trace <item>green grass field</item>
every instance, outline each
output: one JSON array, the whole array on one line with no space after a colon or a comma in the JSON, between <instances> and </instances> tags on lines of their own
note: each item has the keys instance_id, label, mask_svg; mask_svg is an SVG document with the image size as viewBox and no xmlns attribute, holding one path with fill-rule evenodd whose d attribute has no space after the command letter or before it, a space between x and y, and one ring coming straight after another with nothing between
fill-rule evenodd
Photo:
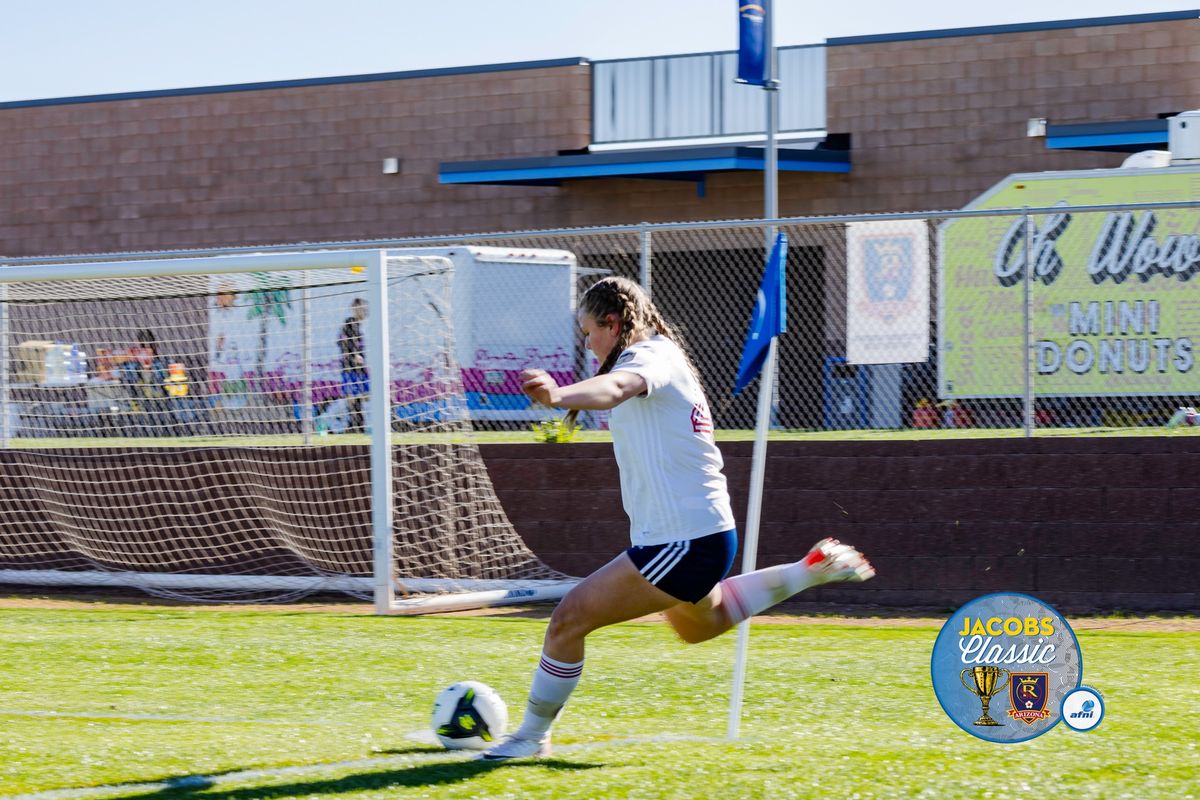
<instances>
[{"instance_id":1,"label":"green grass field","mask_svg":"<svg viewBox=\"0 0 1200 800\"><path fill-rule=\"evenodd\" d=\"M1105 692L1107 716L1098 730L1083 735L1060 726L1026 744L1002 745L977 740L945 717L930 688L929 660L938 625L879 619L867 625L832 619L754 626L741 740L724 740L735 637L686 647L658 622L631 623L602 631L592 637L583 682L556 729L557 757L544 762L494 766L443 751L421 740L436 691L457 679L479 679L501 691L517 720L546 622L518 616L386 618L345 611L196 609L98 603L88 608L0 607L0 797L237 800L284 798L914 798L1182 798L1195 796L1200 765L1194 722L1200 714L1200 691L1194 678L1200 633L1155 631L1120 620L1101 627L1075 620L1084 662L1084 681Z\"/></svg>"}]
</instances>

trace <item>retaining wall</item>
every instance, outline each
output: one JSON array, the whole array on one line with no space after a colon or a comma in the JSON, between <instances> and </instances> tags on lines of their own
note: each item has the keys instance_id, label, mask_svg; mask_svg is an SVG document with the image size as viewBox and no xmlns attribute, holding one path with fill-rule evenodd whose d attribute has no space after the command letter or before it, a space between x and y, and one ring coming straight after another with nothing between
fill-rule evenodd
<instances>
[{"instance_id":1,"label":"retaining wall","mask_svg":"<svg viewBox=\"0 0 1200 800\"><path fill-rule=\"evenodd\" d=\"M758 561L760 567L800 558L817 539L830 535L859 546L879 569L877 578L864 585L826 587L798 596L796 603L953 607L988 591L1030 592L1060 609L1200 610L1200 439L1183 434L1171 437L997 439L887 442L773 442L769 445ZM610 444L539 445L485 445L482 450L500 500L527 544L554 568L585 575L628 545L628 523L621 506L618 475ZM722 444L739 529L744 530L752 442Z\"/></svg>"}]
</instances>

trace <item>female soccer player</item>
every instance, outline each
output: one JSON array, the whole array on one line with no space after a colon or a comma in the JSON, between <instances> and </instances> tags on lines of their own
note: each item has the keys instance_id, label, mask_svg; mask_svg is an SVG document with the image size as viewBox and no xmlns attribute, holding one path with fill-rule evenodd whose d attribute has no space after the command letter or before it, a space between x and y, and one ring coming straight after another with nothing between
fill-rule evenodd
<instances>
[{"instance_id":1,"label":"female soccer player","mask_svg":"<svg viewBox=\"0 0 1200 800\"><path fill-rule=\"evenodd\" d=\"M803 560L722 580L732 565L737 542L721 456L715 444L710 412L696 371L677 332L664 319L640 286L627 279L609 276L592 285L583 297L577 318L588 347L601 363L598 375L561 388L545 370L524 371L522 388L532 399L547 406L569 409L567 424L572 424L578 411L611 409L610 427L620 475L623 506L630 519L632 546L570 590L552 613L520 728L482 756L488 760L549 756L551 726L582 675L585 636L599 628L661 611L683 640L690 643L708 640L804 589L835 580L863 581L875 573L861 553L830 538L818 543Z\"/></svg>"}]
</instances>

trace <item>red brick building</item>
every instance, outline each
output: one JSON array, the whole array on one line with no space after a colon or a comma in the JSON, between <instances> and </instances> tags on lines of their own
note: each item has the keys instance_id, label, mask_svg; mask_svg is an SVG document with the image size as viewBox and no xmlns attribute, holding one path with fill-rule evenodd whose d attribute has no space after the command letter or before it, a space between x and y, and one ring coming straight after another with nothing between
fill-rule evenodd
<instances>
[{"instance_id":1,"label":"red brick building","mask_svg":"<svg viewBox=\"0 0 1200 800\"><path fill-rule=\"evenodd\" d=\"M578 59L246 85L0 103L0 255L17 256L339 240L664 221L758 217L762 215L761 130L732 137L702 120L694 130L634 137L606 153L596 146L601 121L638 112L614 92L640 92L637 75L646 74L651 112L657 102L672 125L688 115L690 99L667 95L653 77L680 67L715 120L726 81L695 77L732 54L705 54L616 64L624 78L597 90L600 63ZM958 208L1011 172L1119 166L1125 151L1166 146L1166 116L1200 106L1200 76L1192 65L1200 46L1200 24L1194 11L837 39L804 50L799 82L820 94L814 110L781 142L780 215ZM1029 136L1030 119L1047 119L1046 135Z\"/></svg>"}]
</instances>

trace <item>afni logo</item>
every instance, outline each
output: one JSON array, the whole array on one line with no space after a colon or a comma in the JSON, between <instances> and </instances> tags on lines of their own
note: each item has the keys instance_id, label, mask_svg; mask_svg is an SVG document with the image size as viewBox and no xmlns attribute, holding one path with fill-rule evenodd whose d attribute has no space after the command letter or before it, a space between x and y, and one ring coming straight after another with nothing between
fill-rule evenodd
<instances>
[{"instance_id":1,"label":"afni logo","mask_svg":"<svg viewBox=\"0 0 1200 800\"><path fill-rule=\"evenodd\" d=\"M1092 700L1087 700L1083 702L1081 710L1068 715L1070 719L1090 719L1094 717L1095 702Z\"/></svg>"},{"instance_id":2,"label":"afni logo","mask_svg":"<svg viewBox=\"0 0 1200 800\"><path fill-rule=\"evenodd\" d=\"M1096 728L1101 722L1105 713L1105 706L1103 698L1098 691L1090 687L1081 685L1067 694L1063 699L1061 712L1064 723L1072 730L1082 732L1090 731Z\"/></svg>"}]
</instances>

